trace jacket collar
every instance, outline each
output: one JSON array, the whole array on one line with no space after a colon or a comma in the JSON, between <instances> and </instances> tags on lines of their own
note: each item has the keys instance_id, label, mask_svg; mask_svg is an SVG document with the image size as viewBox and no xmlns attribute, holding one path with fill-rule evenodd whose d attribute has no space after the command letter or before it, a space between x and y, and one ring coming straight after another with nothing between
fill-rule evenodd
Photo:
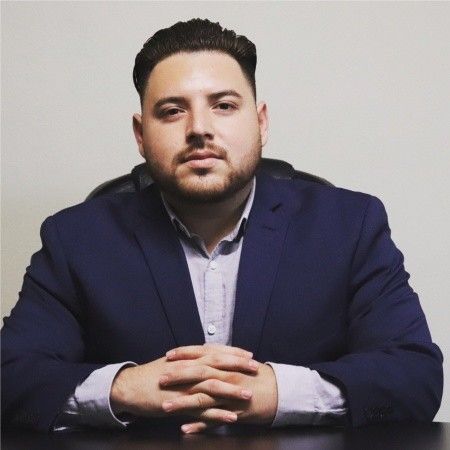
<instances>
[{"instance_id":1,"label":"jacket collar","mask_svg":"<svg viewBox=\"0 0 450 450\"><path fill-rule=\"evenodd\" d=\"M225 239L231 241L235 240L239 240L245 230L246 223L248 219L249 214L253 204L255 193L255 187L256 181L254 176L251 189L246 201L244 209L236 225L233 230ZM165 199L163 194L161 192L161 200L171 221L176 229L178 233L189 239L195 237L199 238L199 236L191 233L178 217L175 212Z\"/></svg>"}]
</instances>

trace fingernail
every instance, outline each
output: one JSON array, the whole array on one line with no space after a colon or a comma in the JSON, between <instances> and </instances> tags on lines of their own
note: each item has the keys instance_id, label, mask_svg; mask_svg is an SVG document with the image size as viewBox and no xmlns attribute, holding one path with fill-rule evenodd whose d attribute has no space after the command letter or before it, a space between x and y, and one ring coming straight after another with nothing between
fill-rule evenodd
<instances>
[{"instance_id":1,"label":"fingernail","mask_svg":"<svg viewBox=\"0 0 450 450\"><path fill-rule=\"evenodd\" d=\"M247 356L250 358L254 357L253 356L253 353L251 352L247 352Z\"/></svg>"},{"instance_id":2,"label":"fingernail","mask_svg":"<svg viewBox=\"0 0 450 450\"><path fill-rule=\"evenodd\" d=\"M167 375L164 375L160 377L159 382L160 384L164 384L168 382L169 378Z\"/></svg>"},{"instance_id":3,"label":"fingernail","mask_svg":"<svg viewBox=\"0 0 450 450\"><path fill-rule=\"evenodd\" d=\"M166 357L170 358L171 357L175 356L176 352L175 350L171 350L166 353Z\"/></svg>"},{"instance_id":4,"label":"fingernail","mask_svg":"<svg viewBox=\"0 0 450 450\"><path fill-rule=\"evenodd\" d=\"M182 425L181 428L183 432L188 433L192 430L192 427L189 425Z\"/></svg>"},{"instance_id":5,"label":"fingernail","mask_svg":"<svg viewBox=\"0 0 450 450\"><path fill-rule=\"evenodd\" d=\"M259 366L258 362L254 360L250 360L249 362L249 366L253 369L257 369Z\"/></svg>"},{"instance_id":6,"label":"fingernail","mask_svg":"<svg viewBox=\"0 0 450 450\"><path fill-rule=\"evenodd\" d=\"M253 393L249 390L242 390L241 392L241 396L246 399L247 399L251 398L252 394Z\"/></svg>"},{"instance_id":7,"label":"fingernail","mask_svg":"<svg viewBox=\"0 0 450 450\"><path fill-rule=\"evenodd\" d=\"M164 402L163 401L162 408L167 412L168 412L172 410L173 408L173 403L171 402L166 402L168 401Z\"/></svg>"},{"instance_id":8,"label":"fingernail","mask_svg":"<svg viewBox=\"0 0 450 450\"><path fill-rule=\"evenodd\" d=\"M225 420L229 422L235 422L237 419L237 415L235 414L230 414L232 413L225 415Z\"/></svg>"}]
</instances>

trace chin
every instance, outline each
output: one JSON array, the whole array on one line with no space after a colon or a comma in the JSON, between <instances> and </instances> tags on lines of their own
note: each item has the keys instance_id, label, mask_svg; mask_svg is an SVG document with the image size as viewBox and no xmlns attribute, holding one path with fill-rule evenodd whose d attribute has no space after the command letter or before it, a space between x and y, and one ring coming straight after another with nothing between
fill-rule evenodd
<instances>
[{"instance_id":1,"label":"chin","mask_svg":"<svg viewBox=\"0 0 450 450\"><path fill-rule=\"evenodd\" d=\"M199 204L208 203L217 203L229 199L240 190L245 187L248 183L253 178L253 174L243 177L242 174L231 173L225 175L212 173L205 175L192 175L178 179L170 187L171 194L189 203Z\"/></svg>"},{"instance_id":2,"label":"chin","mask_svg":"<svg viewBox=\"0 0 450 450\"><path fill-rule=\"evenodd\" d=\"M219 177L203 177L197 177L193 180L188 180L178 183L176 191L172 193L187 201L194 203L205 203L218 202L226 199L233 195L238 189L235 189L232 183L225 179L216 179Z\"/></svg>"}]
</instances>

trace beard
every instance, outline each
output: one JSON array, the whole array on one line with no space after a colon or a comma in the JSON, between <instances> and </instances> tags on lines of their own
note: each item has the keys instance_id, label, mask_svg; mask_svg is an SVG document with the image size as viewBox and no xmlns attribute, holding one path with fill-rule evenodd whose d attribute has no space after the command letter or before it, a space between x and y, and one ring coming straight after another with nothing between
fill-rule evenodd
<instances>
[{"instance_id":1,"label":"beard","mask_svg":"<svg viewBox=\"0 0 450 450\"><path fill-rule=\"evenodd\" d=\"M161 191L165 192L188 204L218 203L232 197L249 183L253 178L261 159L262 146L261 139L258 133L257 139L251 151L246 159L239 161L238 167L234 167L228 159L226 150L220 146L203 144L194 148L190 147L175 156L169 169L165 168L157 161L151 158L151 152L146 152L147 165L152 178ZM216 154L220 158L212 168L199 168L193 169L184 165L188 156L197 148L206 148Z\"/></svg>"}]
</instances>

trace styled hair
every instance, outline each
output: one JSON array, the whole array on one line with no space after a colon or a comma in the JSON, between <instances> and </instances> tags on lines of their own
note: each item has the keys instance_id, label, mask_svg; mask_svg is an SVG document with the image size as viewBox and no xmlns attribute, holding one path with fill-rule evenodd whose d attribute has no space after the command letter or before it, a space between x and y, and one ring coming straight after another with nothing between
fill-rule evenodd
<instances>
[{"instance_id":1,"label":"styled hair","mask_svg":"<svg viewBox=\"0 0 450 450\"><path fill-rule=\"evenodd\" d=\"M182 52L192 52L208 50L220 51L229 55L237 61L250 85L255 99L256 95L255 70L257 61L256 46L244 36L238 35L232 30L224 29L218 22L214 23L206 19L195 18L185 22L178 22L168 28L161 29L146 41L143 47L136 57L133 72L133 80L140 97L142 105L146 88L150 74L157 63L174 54Z\"/></svg>"}]
</instances>

